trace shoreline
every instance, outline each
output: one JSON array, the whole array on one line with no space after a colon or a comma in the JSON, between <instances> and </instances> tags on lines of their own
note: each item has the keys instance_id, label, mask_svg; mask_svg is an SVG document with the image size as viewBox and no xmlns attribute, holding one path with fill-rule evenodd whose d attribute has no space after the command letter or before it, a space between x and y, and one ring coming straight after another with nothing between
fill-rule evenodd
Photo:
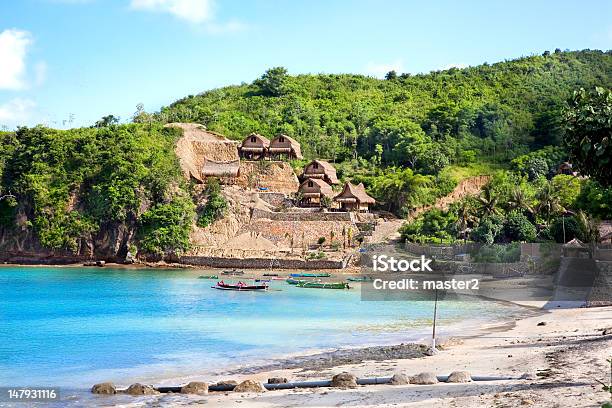
<instances>
[{"instance_id":1,"label":"shoreline","mask_svg":"<svg viewBox=\"0 0 612 408\"><path fill-rule=\"evenodd\" d=\"M249 393L216 392L203 396L167 394L117 401L116 406L126 406L143 398L150 402L180 406L232 407L238 405L249 407L286 406L313 406L322 407L343 405L358 406L387 405L411 407L433 407L453 405L471 407L502 405L509 407L531 405L538 406L579 407L596 406L606 401L607 396L595 379L606 380L607 375L605 359L612 355L612 329L605 336L601 330L612 326L612 307L571 309L535 310L531 307L524 307L520 318L494 322L482 326L482 333L453 336L439 343L439 353L432 356L421 356L423 347L414 342L399 345L344 349L292 358L293 363L284 365L282 360L263 366L250 366L217 375L216 381L232 379L238 381L249 379L264 382L273 377L283 377L293 381L320 379L330 380L333 375L345 371L350 372L361 378L389 376L399 372L414 375L423 371L432 371L438 375L446 375L455 370L467 370L474 376L511 376L517 378L524 374L533 379L491 381L484 383L421 385L380 385L360 386L356 389L316 388L269 391L261 394ZM101 398L105 404L113 404L112 399Z\"/></svg>"}]
</instances>

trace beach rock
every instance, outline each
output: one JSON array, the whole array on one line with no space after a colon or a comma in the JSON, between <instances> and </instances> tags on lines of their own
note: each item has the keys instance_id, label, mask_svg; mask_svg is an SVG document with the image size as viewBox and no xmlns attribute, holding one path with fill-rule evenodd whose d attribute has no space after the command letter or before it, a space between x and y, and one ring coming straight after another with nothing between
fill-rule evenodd
<instances>
[{"instance_id":1,"label":"beach rock","mask_svg":"<svg viewBox=\"0 0 612 408\"><path fill-rule=\"evenodd\" d=\"M519 378L519 379L524 380L535 380L538 378L535 374L531 373L523 373Z\"/></svg>"},{"instance_id":2,"label":"beach rock","mask_svg":"<svg viewBox=\"0 0 612 408\"><path fill-rule=\"evenodd\" d=\"M288 381L288 379L283 377L272 377L274 378L269 378L267 381L268 384L280 384L287 383Z\"/></svg>"},{"instance_id":3,"label":"beach rock","mask_svg":"<svg viewBox=\"0 0 612 408\"><path fill-rule=\"evenodd\" d=\"M422 372L417 375L410 378L410 383L412 384L425 385L434 384L438 383L438 380L434 372Z\"/></svg>"},{"instance_id":4,"label":"beach rock","mask_svg":"<svg viewBox=\"0 0 612 408\"><path fill-rule=\"evenodd\" d=\"M149 385L144 385L139 383L135 383L135 384L130 385L125 391L126 394L135 396L146 395L154 395L159 394L159 392Z\"/></svg>"},{"instance_id":5,"label":"beach rock","mask_svg":"<svg viewBox=\"0 0 612 408\"><path fill-rule=\"evenodd\" d=\"M216 386L221 386L219 387L228 386L234 386L234 387L238 385L238 382L234 380L223 380L213 385Z\"/></svg>"},{"instance_id":6,"label":"beach rock","mask_svg":"<svg viewBox=\"0 0 612 408\"><path fill-rule=\"evenodd\" d=\"M264 386L259 382L258 382L251 380L245 380L236 386L233 391L236 392L265 392L266 390Z\"/></svg>"},{"instance_id":7,"label":"beach rock","mask_svg":"<svg viewBox=\"0 0 612 408\"><path fill-rule=\"evenodd\" d=\"M533 405L535 402L533 400L529 399L522 399L521 401L521 405Z\"/></svg>"},{"instance_id":8,"label":"beach rock","mask_svg":"<svg viewBox=\"0 0 612 408\"><path fill-rule=\"evenodd\" d=\"M604 328L602 331L602 335L608 335L612 334L612 327L607 327L609 328Z\"/></svg>"},{"instance_id":9,"label":"beach rock","mask_svg":"<svg viewBox=\"0 0 612 408\"><path fill-rule=\"evenodd\" d=\"M470 373L466 371L455 371L450 374L447 380L447 382L452 383L464 383L471 382L472 380Z\"/></svg>"},{"instance_id":10,"label":"beach rock","mask_svg":"<svg viewBox=\"0 0 612 408\"><path fill-rule=\"evenodd\" d=\"M439 351L436 348L430 347L424 351L424 354L427 356L432 356L436 354L438 354Z\"/></svg>"},{"instance_id":11,"label":"beach rock","mask_svg":"<svg viewBox=\"0 0 612 408\"><path fill-rule=\"evenodd\" d=\"M536 325L539 326L546 326L547 323L543 321L541 322L540 322Z\"/></svg>"},{"instance_id":12,"label":"beach rock","mask_svg":"<svg viewBox=\"0 0 612 408\"><path fill-rule=\"evenodd\" d=\"M198 395L208 394L208 387L209 389L208 383L202 382L189 382L188 384L182 387L180 392L183 394L200 394Z\"/></svg>"},{"instance_id":13,"label":"beach rock","mask_svg":"<svg viewBox=\"0 0 612 408\"><path fill-rule=\"evenodd\" d=\"M397 373L392 376L390 383L392 385L405 385L410 383L410 379L406 374L402 373Z\"/></svg>"},{"instance_id":14,"label":"beach rock","mask_svg":"<svg viewBox=\"0 0 612 408\"><path fill-rule=\"evenodd\" d=\"M347 372L343 372L332 377L331 383L331 387L348 388L357 388L356 376Z\"/></svg>"},{"instance_id":15,"label":"beach rock","mask_svg":"<svg viewBox=\"0 0 612 408\"><path fill-rule=\"evenodd\" d=\"M90 391L94 394L107 395L111 395L116 394L116 388L113 383L109 382L95 384Z\"/></svg>"}]
</instances>

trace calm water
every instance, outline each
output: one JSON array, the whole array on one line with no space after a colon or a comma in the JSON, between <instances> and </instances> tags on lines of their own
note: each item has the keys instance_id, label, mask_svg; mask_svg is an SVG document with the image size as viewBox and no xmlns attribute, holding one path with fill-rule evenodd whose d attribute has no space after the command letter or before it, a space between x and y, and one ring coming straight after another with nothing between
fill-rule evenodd
<instances>
[{"instance_id":1,"label":"calm water","mask_svg":"<svg viewBox=\"0 0 612 408\"><path fill-rule=\"evenodd\" d=\"M2 267L0 273L0 386L51 385L75 388L89 388L93 383L109 380L122 385L137 381L163 382L180 376L221 371L242 362L260 362L292 353L335 347L408 341L423 337L428 331L432 310L431 302L361 302L359 290L342 291L295 288L282 282L272 282L275 291L259 293L217 291L210 288L213 281L197 279L197 272L178 270L129 270L102 268L22 268ZM468 301L462 302L442 302L439 309L442 334L463 321L473 325L509 313L513 309L490 302Z\"/></svg>"}]
</instances>

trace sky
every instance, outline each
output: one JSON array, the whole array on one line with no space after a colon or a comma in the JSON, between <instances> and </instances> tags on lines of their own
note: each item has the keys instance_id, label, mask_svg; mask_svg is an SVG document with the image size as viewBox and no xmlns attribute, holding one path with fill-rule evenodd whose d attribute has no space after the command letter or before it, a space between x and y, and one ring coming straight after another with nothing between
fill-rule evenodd
<instances>
[{"instance_id":1,"label":"sky","mask_svg":"<svg viewBox=\"0 0 612 408\"><path fill-rule=\"evenodd\" d=\"M390 70L414 73L495 62L560 49L612 49L612 0L515 0L511 1L477 0L454 1L450 0L36 0L0 0L0 129L41 123L56 128L88 126L103 116L112 114L128 122L140 103L150 112L185 96L218 87L252 81L270 67L285 66L291 74L314 73L355 73L380 77Z\"/></svg>"}]
</instances>

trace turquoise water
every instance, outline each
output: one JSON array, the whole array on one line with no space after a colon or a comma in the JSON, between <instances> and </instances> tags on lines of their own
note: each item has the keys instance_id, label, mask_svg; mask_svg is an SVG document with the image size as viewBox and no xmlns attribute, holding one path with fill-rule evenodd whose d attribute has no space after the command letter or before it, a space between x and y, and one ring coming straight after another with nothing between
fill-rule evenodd
<instances>
[{"instance_id":1,"label":"turquoise water","mask_svg":"<svg viewBox=\"0 0 612 408\"><path fill-rule=\"evenodd\" d=\"M123 385L138 381L162 383L178 377L224 371L239 364L263 362L289 354L329 348L388 343L415 340L427 334L432 312L432 302L363 302L357 289L346 291L297 288L278 281L272 283L273 291L263 293L218 291L210 288L214 281L197 279L198 272L181 270L135 270L100 268L50 268L2 267L0 273L0 386L44 385L86 389L94 383L108 380ZM464 302L441 302L439 309L441 334L462 322L474 325L484 320L506 315L513 309L494 303L471 300Z\"/></svg>"}]
</instances>

